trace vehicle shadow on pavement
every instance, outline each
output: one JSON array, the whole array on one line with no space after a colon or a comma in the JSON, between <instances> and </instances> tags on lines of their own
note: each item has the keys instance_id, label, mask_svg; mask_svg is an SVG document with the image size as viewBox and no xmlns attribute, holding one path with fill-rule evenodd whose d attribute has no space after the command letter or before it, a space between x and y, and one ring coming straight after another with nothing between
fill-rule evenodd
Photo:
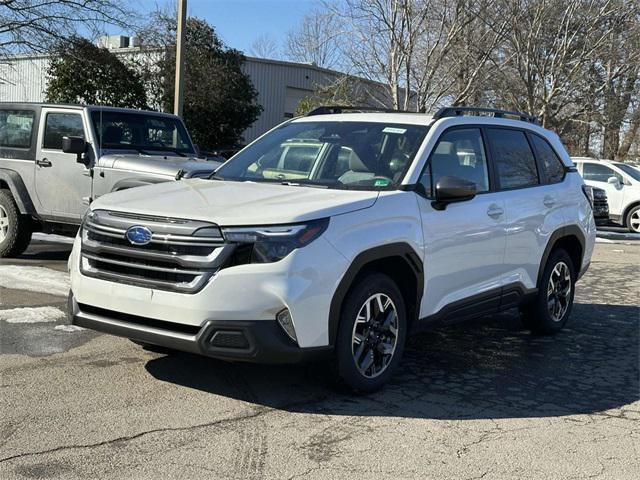
<instances>
[{"instance_id":1,"label":"vehicle shadow on pavement","mask_svg":"<svg viewBox=\"0 0 640 480\"><path fill-rule=\"evenodd\" d=\"M389 416L446 419L518 418L589 414L622 407L640 399L639 370L640 308L632 306L588 304L576 304L570 322L562 333L551 337L534 336L523 329L517 316L512 313L499 315L483 321L458 325L414 336L408 344L402 364L387 387L379 392L364 396L351 395L332 385L323 365L289 366L268 366L226 362L185 354L162 356L149 361L146 366L149 373L160 380L285 411L358 416Z\"/></svg>"}]
</instances>

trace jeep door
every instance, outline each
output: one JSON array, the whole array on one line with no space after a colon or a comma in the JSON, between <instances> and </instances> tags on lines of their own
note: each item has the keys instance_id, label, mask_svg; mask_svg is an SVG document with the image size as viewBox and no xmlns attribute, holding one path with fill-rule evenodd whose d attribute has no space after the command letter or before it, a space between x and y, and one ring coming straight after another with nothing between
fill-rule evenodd
<instances>
[{"instance_id":1,"label":"jeep door","mask_svg":"<svg viewBox=\"0 0 640 480\"><path fill-rule=\"evenodd\" d=\"M505 237L505 206L500 194L492 191L489 163L481 128L473 126L451 127L441 135L432 152L419 180L424 188L424 195L418 196L424 233L425 287L420 315L424 317L456 310L455 317L461 317L494 311L498 309L501 281L504 271ZM442 211L433 207L437 181L444 176L451 176L467 180L476 184L477 195L470 200L448 204Z\"/></svg>"},{"instance_id":2,"label":"jeep door","mask_svg":"<svg viewBox=\"0 0 640 480\"><path fill-rule=\"evenodd\" d=\"M88 205L91 194L92 181L89 170L83 164L77 163L77 155L62 152L62 136L78 136L86 138L86 127L82 111L51 107L43 107L41 114L35 165L35 180L36 200L39 204L39 210L46 216L62 221L79 222Z\"/></svg>"}]
</instances>

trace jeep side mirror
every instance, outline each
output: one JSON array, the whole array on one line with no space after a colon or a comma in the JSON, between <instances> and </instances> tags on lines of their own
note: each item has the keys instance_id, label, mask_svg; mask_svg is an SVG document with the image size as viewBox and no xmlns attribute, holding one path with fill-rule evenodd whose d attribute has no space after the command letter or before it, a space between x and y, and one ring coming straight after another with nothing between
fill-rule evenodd
<instances>
[{"instance_id":1,"label":"jeep side mirror","mask_svg":"<svg viewBox=\"0 0 640 480\"><path fill-rule=\"evenodd\" d=\"M90 160L85 154L87 147L87 143L82 137L76 136L64 136L62 139L62 151L65 153L70 153L78 155L77 156L76 162L86 165L84 166L88 168Z\"/></svg>"},{"instance_id":2,"label":"jeep side mirror","mask_svg":"<svg viewBox=\"0 0 640 480\"><path fill-rule=\"evenodd\" d=\"M460 202L470 200L475 197L477 192L475 183L453 176L443 176L438 181L435 188L435 199L432 203L433 207L438 210L444 210L449 203Z\"/></svg>"}]
</instances>

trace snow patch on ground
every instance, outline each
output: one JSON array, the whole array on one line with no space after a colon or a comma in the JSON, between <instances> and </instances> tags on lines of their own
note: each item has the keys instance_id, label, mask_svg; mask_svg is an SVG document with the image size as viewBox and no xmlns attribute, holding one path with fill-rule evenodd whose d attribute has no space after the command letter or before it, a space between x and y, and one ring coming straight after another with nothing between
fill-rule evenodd
<instances>
[{"instance_id":1,"label":"snow patch on ground","mask_svg":"<svg viewBox=\"0 0 640 480\"><path fill-rule=\"evenodd\" d=\"M43 267L38 267L14 265L0 265L0 287L12 289L23 290L59 296L67 296L70 288L70 282L68 273L50 269Z\"/></svg>"},{"instance_id":2,"label":"snow patch on ground","mask_svg":"<svg viewBox=\"0 0 640 480\"><path fill-rule=\"evenodd\" d=\"M54 307L47 306L45 307L37 307L33 308L29 307L0 310L0 320L4 320L8 323L41 323L54 322L65 317L65 313L59 309Z\"/></svg>"},{"instance_id":3,"label":"snow patch on ground","mask_svg":"<svg viewBox=\"0 0 640 480\"><path fill-rule=\"evenodd\" d=\"M84 328L74 325L58 325L54 327L54 330L57 330L67 332L69 333L86 330Z\"/></svg>"},{"instance_id":4,"label":"snow patch on ground","mask_svg":"<svg viewBox=\"0 0 640 480\"><path fill-rule=\"evenodd\" d=\"M68 237L60 235L52 234L46 234L37 232L32 234L32 240L43 242L53 243L74 244L74 237Z\"/></svg>"}]
</instances>

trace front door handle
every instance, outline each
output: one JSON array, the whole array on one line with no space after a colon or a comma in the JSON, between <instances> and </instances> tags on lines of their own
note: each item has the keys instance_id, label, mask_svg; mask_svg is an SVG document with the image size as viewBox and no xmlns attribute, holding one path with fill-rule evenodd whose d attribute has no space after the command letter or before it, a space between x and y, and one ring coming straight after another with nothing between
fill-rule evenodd
<instances>
[{"instance_id":1,"label":"front door handle","mask_svg":"<svg viewBox=\"0 0 640 480\"><path fill-rule=\"evenodd\" d=\"M51 167L52 165L51 161L50 161L46 158L41 159L43 160L36 160L36 165L40 166L41 167Z\"/></svg>"},{"instance_id":2,"label":"front door handle","mask_svg":"<svg viewBox=\"0 0 640 480\"><path fill-rule=\"evenodd\" d=\"M555 201L552 197L548 196L546 196L543 201L544 205L549 208L551 208L555 205Z\"/></svg>"},{"instance_id":3,"label":"front door handle","mask_svg":"<svg viewBox=\"0 0 640 480\"><path fill-rule=\"evenodd\" d=\"M487 211L487 215L495 219L503 215L504 214L504 210L498 206L494 204L489 207Z\"/></svg>"}]
</instances>

